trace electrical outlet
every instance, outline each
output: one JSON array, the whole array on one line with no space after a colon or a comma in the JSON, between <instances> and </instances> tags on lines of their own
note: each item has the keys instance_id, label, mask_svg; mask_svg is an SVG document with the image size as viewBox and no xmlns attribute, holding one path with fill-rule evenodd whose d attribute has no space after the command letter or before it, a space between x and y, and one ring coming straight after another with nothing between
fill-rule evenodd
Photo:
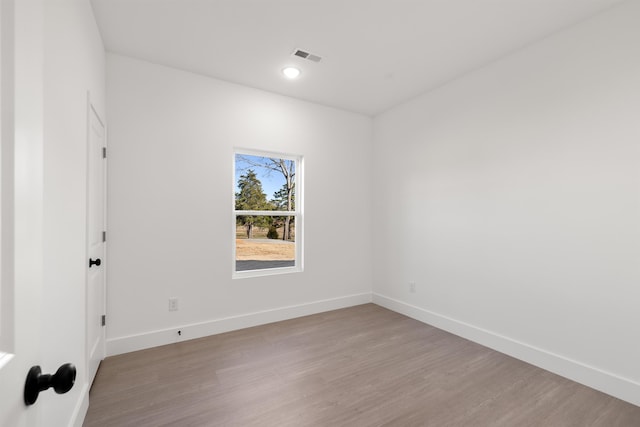
<instances>
[{"instance_id":1,"label":"electrical outlet","mask_svg":"<svg viewBox=\"0 0 640 427\"><path fill-rule=\"evenodd\" d=\"M176 297L172 298L169 298L169 300L168 307L169 311L177 311L178 309L178 298L174 298Z\"/></svg>"},{"instance_id":2,"label":"electrical outlet","mask_svg":"<svg viewBox=\"0 0 640 427\"><path fill-rule=\"evenodd\" d=\"M416 291L416 282L411 281L410 283L409 281L409 290L411 293L415 293Z\"/></svg>"}]
</instances>

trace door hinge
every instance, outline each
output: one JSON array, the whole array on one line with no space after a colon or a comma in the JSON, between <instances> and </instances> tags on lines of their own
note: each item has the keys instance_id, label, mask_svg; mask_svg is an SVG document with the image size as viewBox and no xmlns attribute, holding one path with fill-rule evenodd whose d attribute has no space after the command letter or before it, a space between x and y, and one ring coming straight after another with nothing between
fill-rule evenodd
<instances>
[{"instance_id":1,"label":"door hinge","mask_svg":"<svg viewBox=\"0 0 640 427\"><path fill-rule=\"evenodd\" d=\"M106 231L103 231L102 234L102 241L105 242L106 242Z\"/></svg>"},{"instance_id":2,"label":"door hinge","mask_svg":"<svg viewBox=\"0 0 640 427\"><path fill-rule=\"evenodd\" d=\"M101 326L105 326L106 324L106 315L102 315L101 318Z\"/></svg>"},{"instance_id":3,"label":"door hinge","mask_svg":"<svg viewBox=\"0 0 640 427\"><path fill-rule=\"evenodd\" d=\"M107 149L106 147L102 147L102 152L103 158L106 158L107 156Z\"/></svg>"}]
</instances>

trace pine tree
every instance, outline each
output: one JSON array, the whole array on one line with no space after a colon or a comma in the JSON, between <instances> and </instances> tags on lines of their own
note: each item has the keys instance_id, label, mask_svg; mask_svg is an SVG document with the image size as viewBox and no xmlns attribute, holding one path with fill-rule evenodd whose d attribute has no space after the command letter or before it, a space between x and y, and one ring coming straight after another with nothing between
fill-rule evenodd
<instances>
[{"instance_id":1,"label":"pine tree","mask_svg":"<svg viewBox=\"0 0 640 427\"><path fill-rule=\"evenodd\" d=\"M252 169L249 169L245 174L240 176L238 183L239 192L235 193L236 200L235 205L235 210L272 210L271 205L267 202L266 195L263 191L262 184ZM271 218L264 216L237 216L237 223L245 226L247 234L247 238L253 238L253 226L268 226Z\"/></svg>"}]
</instances>

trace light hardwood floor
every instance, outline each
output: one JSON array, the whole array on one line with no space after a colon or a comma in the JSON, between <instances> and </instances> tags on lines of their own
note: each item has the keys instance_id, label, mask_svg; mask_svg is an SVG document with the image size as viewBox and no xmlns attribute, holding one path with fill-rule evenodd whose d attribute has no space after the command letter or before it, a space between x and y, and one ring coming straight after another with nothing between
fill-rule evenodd
<instances>
[{"instance_id":1,"label":"light hardwood floor","mask_svg":"<svg viewBox=\"0 0 640 427\"><path fill-rule=\"evenodd\" d=\"M640 427L640 408L489 349L372 304L359 306L184 342L108 358L103 361L90 395L90 405L85 426L443 426L573 426Z\"/></svg>"}]
</instances>

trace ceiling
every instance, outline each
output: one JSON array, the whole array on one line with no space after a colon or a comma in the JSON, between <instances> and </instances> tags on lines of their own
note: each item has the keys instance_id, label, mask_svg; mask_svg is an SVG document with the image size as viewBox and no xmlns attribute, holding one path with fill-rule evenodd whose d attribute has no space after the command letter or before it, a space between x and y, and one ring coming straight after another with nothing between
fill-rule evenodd
<instances>
[{"instance_id":1,"label":"ceiling","mask_svg":"<svg viewBox=\"0 0 640 427\"><path fill-rule=\"evenodd\" d=\"M520 48L609 8L621 0L91 0L107 51L129 56L260 89L368 115L375 115L411 98L487 64ZM292 52L299 48L323 57L319 64L293 56ZM296 80L286 80L280 72L288 64L302 69L302 75Z\"/></svg>"}]
</instances>

